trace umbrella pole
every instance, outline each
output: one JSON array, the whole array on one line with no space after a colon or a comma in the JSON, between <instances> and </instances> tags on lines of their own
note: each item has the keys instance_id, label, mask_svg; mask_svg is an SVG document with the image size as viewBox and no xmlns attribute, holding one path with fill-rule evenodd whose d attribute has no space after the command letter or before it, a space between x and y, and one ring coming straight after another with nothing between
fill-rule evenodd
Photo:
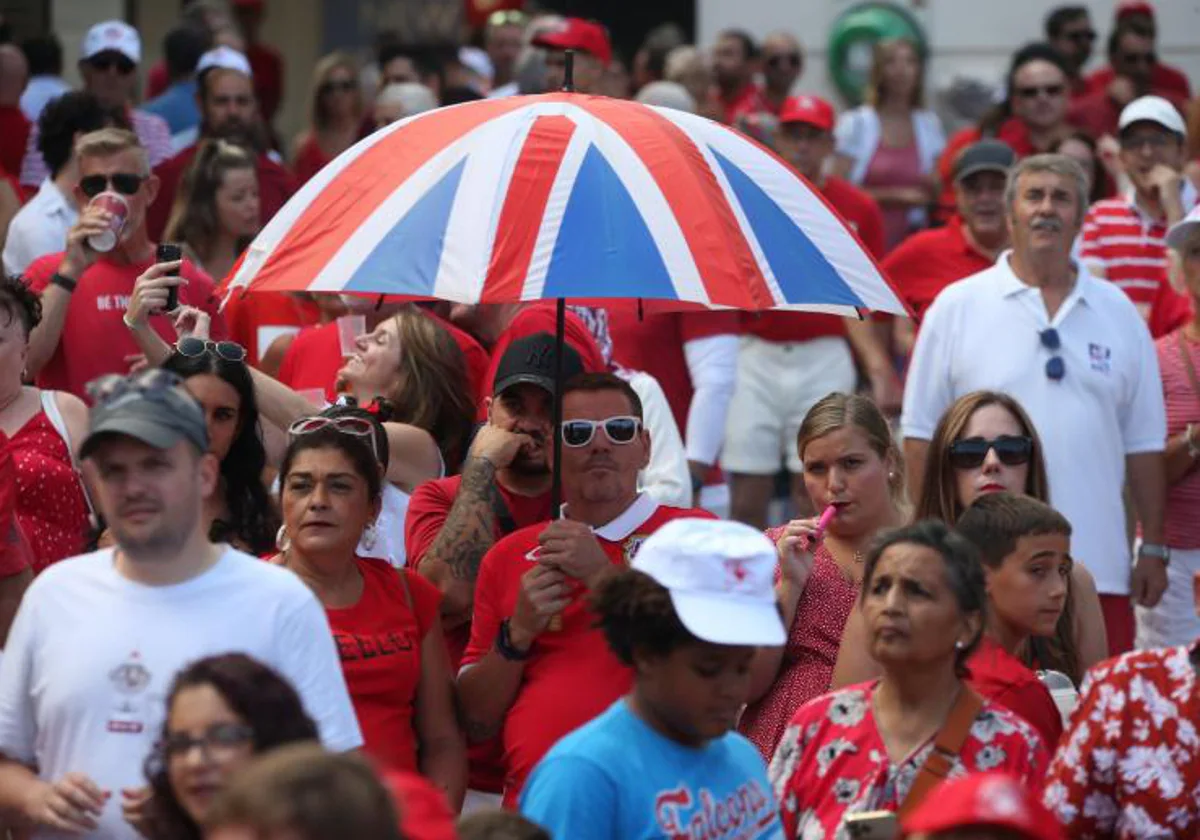
<instances>
[{"instance_id":1,"label":"umbrella pole","mask_svg":"<svg viewBox=\"0 0 1200 840\"><path fill-rule=\"evenodd\" d=\"M562 89L563 92L574 92L575 90L573 75L574 71L574 50L568 49L564 55L564 79Z\"/></svg>"},{"instance_id":2,"label":"umbrella pole","mask_svg":"<svg viewBox=\"0 0 1200 840\"><path fill-rule=\"evenodd\" d=\"M552 480L551 495L552 519L556 520L560 518L561 497L561 441L563 374L563 366L566 302L564 298L558 298L556 306L556 320L554 370L555 391L553 400L552 441Z\"/></svg>"}]
</instances>

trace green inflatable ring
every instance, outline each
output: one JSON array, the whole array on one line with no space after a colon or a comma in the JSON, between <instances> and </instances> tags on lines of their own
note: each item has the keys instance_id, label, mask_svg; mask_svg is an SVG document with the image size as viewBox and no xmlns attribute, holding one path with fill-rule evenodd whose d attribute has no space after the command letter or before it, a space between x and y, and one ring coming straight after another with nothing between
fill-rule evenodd
<instances>
[{"instance_id":1,"label":"green inflatable ring","mask_svg":"<svg viewBox=\"0 0 1200 840\"><path fill-rule=\"evenodd\" d=\"M918 22L906 9L889 2L864 2L845 11L835 20L831 29L827 53L829 73L841 95L852 105L861 104L871 65L873 46L877 41L890 38L904 38L914 42L923 56L928 56L928 44L924 31Z\"/></svg>"}]
</instances>

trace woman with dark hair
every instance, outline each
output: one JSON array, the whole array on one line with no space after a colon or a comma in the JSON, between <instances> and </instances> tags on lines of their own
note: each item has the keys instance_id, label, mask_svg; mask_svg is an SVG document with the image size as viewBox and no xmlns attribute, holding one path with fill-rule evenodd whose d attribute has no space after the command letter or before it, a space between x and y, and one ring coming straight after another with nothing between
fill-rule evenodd
<instances>
[{"instance_id":1,"label":"woman with dark hair","mask_svg":"<svg viewBox=\"0 0 1200 840\"><path fill-rule=\"evenodd\" d=\"M1071 158L1080 164L1088 175L1090 184L1089 205L1106 198L1113 194L1112 184L1113 180L1102 159L1095 139L1083 131L1074 131L1061 139L1053 149L1053 151Z\"/></svg>"},{"instance_id":2,"label":"woman with dark hair","mask_svg":"<svg viewBox=\"0 0 1200 840\"><path fill-rule=\"evenodd\" d=\"M184 336L176 343L173 354L161 365L184 379L184 386L204 407L211 451L221 461L221 479L213 496L204 500L204 513L209 525L209 537L214 542L227 542L251 554L262 555L272 550L279 521L263 480L267 459L262 439L254 385L244 360L245 350L233 342L210 342Z\"/></svg>"},{"instance_id":3,"label":"woman with dark hair","mask_svg":"<svg viewBox=\"0 0 1200 840\"><path fill-rule=\"evenodd\" d=\"M538 764L522 791L520 811L555 837L600 840L653 837L734 836L755 840L779 837L778 809L766 777L764 763L752 744L733 730L750 685L749 665L760 645L781 645L785 636L771 585L776 561L774 546L758 531L741 523L681 518L663 526L645 540L628 570L615 572L592 596L599 624L614 655L635 673L632 690L592 721L559 741Z\"/></svg>"},{"instance_id":4,"label":"woman with dark hair","mask_svg":"<svg viewBox=\"0 0 1200 840\"><path fill-rule=\"evenodd\" d=\"M284 744L318 740L317 728L293 687L273 670L244 654L227 654L198 659L177 674L168 693L161 741L147 760L145 770L151 793L138 828L149 840L200 840L200 827L215 796L221 792L230 776L256 756Z\"/></svg>"},{"instance_id":5,"label":"woman with dark hair","mask_svg":"<svg viewBox=\"0 0 1200 840\"><path fill-rule=\"evenodd\" d=\"M788 838L847 836L846 823L863 820L863 812L888 811L906 813L915 808L939 780L987 770L1007 771L1031 786L1039 783L1048 759L1047 747L1029 723L979 697L962 681L962 667L981 639L987 598L980 560L974 546L939 521L924 521L886 534L866 558L860 606L866 621L871 656L883 667L880 679L848 687L811 701L796 712L775 753L770 770Z\"/></svg>"},{"instance_id":6,"label":"woman with dark hair","mask_svg":"<svg viewBox=\"0 0 1200 840\"><path fill-rule=\"evenodd\" d=\"M357 555L359 542L374 542L388 456L384 427L368 410L337 405L322 414L297 421L289 428L290 441L280 472L283 524L279 540L280 552L273 561L294 571L315 593L324 606L336 640L349 692L363 731L366 752L386 768L421 773L443 791L453 811L460 809L466 785L466 748L456 717L453 681L439 619L440 595L435 587L413 571L392 568L387 562Z\"/></svg>"}]
</instances>

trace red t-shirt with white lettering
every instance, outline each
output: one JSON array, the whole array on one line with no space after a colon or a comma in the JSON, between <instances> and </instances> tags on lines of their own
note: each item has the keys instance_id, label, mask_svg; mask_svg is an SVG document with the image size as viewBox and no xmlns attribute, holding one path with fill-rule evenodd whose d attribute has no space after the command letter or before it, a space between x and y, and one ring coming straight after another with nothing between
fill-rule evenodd
<instances>
[{"instance_id":1,"label":"red t-shirt with white lettering","mask_svg":"<svg viewBox=\"0 0 1200 840\"><path fill-rule=\"evenodd\" d=\"M856 234L868 253L876 259L882 258L885 250L885 239L882 213L874 198L845 179L829 175L820 189L821 194ZM742 326L746 333L770 342L802 342L824 337L845 336L845 325L841 316L813 313L779 312L770 311L754 313L742 313Z\"/></svg>"},{"instance_id":2,"label":"red t-shirt with white lettering","mask_svg":"<svg viewBox=\"0 0 1200 840\"><path fill-rule=\"evenodd\" d=\"M421 644L437 618L442 594L433 585L410 570L396 570L383 560L360 558L355 559L364 581L362 597L353 607L326 610L334 636L350 696L363 733L365 751L385 768L417 772L417 740L414 727L416 698L421 676Z\"/></svg>"},{"instance_id":3,"label":"red t-shirt with white lettering","mask_svg":"<svg viewBox=\"0 0 1200 840\"><path fill-rule=\"evenodd\" d=\"M523 784L533 768L557 740L596 717L632 687L632 671L617 660L595 623L597 617L588 604L585 585L574 583L571 603L561 615L561 630L547 630L538 637L525 664L520 691L507 714L502 731L504 754L504 806L515 807ZM471 634L462 662L464 667L480 660L492 650L501 621L513 615L523 575L536 560L538 537L548 523L540 523L513 533L496 544L483 559L477 578ZM614 565L627 567L644 539L670 520L682 518L714 518L708 511L657 506L644 495L609 527L609 538L596 534L601 547Z\"/></svg>"},{"instance_id":4,"label":"red t-shirt with white lettering","mask_svg":"<svg viewBox=\"0 0 1200 840\"><path fill-rule=\"evenodd\" d=\"M85 385L102 375L127 373L130 364L127 358L141 353L123 319L136 278L155 263L152 257L139 263L123 264L102 258L82 273L72 294L58 348L36 377L39 388L66 391L88 401ZM180 273L189 282L179 287L179 303L203 309L211 318L210 334L215 341L227 338L226 323L219 312L212 279L188 260L184 260ZM62 252L44 256L34 261L25 272L24 279L32 291L41 294L64 258ZM177 337L170 318L157 314L149 319L151 326L167 343L174 343Z\"/></svg>"}]
</instances>

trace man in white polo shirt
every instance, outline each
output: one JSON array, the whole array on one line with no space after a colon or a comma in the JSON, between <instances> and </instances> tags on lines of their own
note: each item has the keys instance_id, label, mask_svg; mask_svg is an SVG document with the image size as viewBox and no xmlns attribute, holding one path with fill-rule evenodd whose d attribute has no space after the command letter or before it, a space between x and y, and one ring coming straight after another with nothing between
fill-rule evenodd
<instances>
[{"instance_id":1,"label":"man in white polo shirt","mask_svg":"<svg viewBox=\"0 0 1200 840\"><path fill-rule=\"evenodd\" d=\"M1011 393L1029 413L1044 445L1052 504L1071 520L1075 533L1075 555L1095 576L1113 654L1131 649L1133 640L1132 596L1140 605L1153 606L1165 591L1169 553L1163 544L1165 414L1156 354L1148 329L1128 296L1117 285L1093 277L1071 260L1070 251L1086 206L1087 178L1079 165L1061 155L1039 155L1022 160L1010 174L1005 202L1013 249L1000 255L996 265L947 287L928 310L917 341L906 387L902 421L906 461L914 487L919 485L926 452L940 415L958 398L973 390L988 389ZM1144 539L1131 575L1122 493L1127 477Z\"/></svg>"}]
</instances>

